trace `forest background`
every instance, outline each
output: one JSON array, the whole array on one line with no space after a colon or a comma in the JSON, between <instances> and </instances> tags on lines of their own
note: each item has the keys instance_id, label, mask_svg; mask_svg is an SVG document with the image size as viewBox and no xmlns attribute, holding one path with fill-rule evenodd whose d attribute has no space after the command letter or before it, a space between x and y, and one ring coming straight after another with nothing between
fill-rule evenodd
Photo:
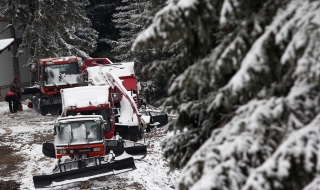
<instances>
[{"instance_id":1,"label":"forest background","mask_svg":"<svg viewBox=\"0 0 320 190\"><path fill-rule=\"evenodd\" d=\"M179 114L178 118L170 122L166 129L176 133L162 142L165 157L169 159L170 167L183 169L175 189L265 189L317 189L320 183L320 137L320 92L320 49L320 0L188 0L124 0L120 1L94 0L55 0L5 0L0 3L0 16L12 21L17 29L23 33L23 41L19 48L18 55L23 55L25 47L29 48L29 60L27 65L35 74L37 61L40 57L52 57L75 55L84 59L91 57L108 57L112 62L134 61L136 65L136 72L142 82L147 102L163 106L165 112L173 111Z\"/></svg>"}]
</instances>

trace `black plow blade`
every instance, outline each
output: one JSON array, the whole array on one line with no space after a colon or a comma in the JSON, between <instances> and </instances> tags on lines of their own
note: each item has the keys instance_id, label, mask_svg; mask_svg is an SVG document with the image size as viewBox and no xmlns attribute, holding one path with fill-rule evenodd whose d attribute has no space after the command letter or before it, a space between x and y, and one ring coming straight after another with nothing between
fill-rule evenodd
<instances>
[{"instance_id":1,"label":"black plow blade","mask_svg":"<svg viewBox=\"0 0 320 190\"><path fill-rule=\"evenodd\" d=\"M151 115L151 120L150 125L149 123L146 129L146 132L150 132L152 130L150 129L156 128L154 127L160 128L168 124L168 116L167 114L164 114L160 115Z\"/></svg>"},{"instance_id":2,"label":"black plow blade","mask_svg":"<svg viewBox=\"0 0 320 190\"><path fill-rule=\"evenodd\" d=\"M158 122L159 124L158 123L157 127L162 127L168 124L168 115L166 114L162 114L160 115L153 115L151 118L151 119L154 123Z\"/></svg>"},{"instance_id":3,"label":"black plow blade","mask_svg":"<svg viewBox=\"0 0 320 190\"><path fill-rule=\"evenodd\" d=\"M106 154L110 154L110 150L112 150L116 157L125 154L129 154L126 156L131 156L135 159L142 159L146 156L147 152L147 148L144 144L126 140L105 140L107 141L106 150Z\"/></svg>"},{"instance_id":4,"label":"black plow blade","mask_svg":"<svg viewBox=\"0 0 320 190\"><path fill-rule=\"evenodd\" d=\"M136 167L134 163L134 159L131 157L129 157L124 159L115 161L114 162L106 163L101 162L101 164L87 167L83 167L76 169L65 171L63 169L57 170L60 172L47 175L33 176L34 188L42 188L55 186L62 185L75 182L84 181L95 178L104 176L113 175L129 171L136 169ZM65 164L61 164L60 167L63 168ZM79 161L74 161L77 162Z\"/></svg>"}]
</instances>

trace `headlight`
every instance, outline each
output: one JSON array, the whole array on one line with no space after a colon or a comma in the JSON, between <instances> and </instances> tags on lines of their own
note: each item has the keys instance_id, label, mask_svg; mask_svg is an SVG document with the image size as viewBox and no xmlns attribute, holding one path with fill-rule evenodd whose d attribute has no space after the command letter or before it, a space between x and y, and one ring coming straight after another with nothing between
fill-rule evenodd
<instances>
[{"instance_id":1,"label":"headlight","mask_svg":"<svg viewBox=\"0 0 320 190\"><path fill-rule=\"evenodd\" d=\"M65 150L57 150L57 154L66 154L68 152Z\"/></svg>"},{"instance_id":2,"label":"headlight","mask_svg":"<svg viewBox=\"0 0 320 190\"><path fill-rule=\"evenodd\" d=\"M103 147L96 147L98 148L93 148L93 151L97 152L98 151L103 151L104 150Z\"/></svg>"}]
</instances>

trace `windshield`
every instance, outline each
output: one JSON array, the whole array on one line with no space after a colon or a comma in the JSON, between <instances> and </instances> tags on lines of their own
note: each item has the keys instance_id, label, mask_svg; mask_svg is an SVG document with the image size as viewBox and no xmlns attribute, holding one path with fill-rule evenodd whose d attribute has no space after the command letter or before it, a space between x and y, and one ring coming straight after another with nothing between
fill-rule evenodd
<instances>
[{"instance_id":1,"label":"windshield","mask_svg":"<svg viewBox=\"0 0 320 190\"><path fill-rule=\"evenodd\" d=\"M109 120L108 111L108 109L101 109L99 110L92 110L78 111L68 110L66 116L71 116L69 115L73 116L77 115L79 113L82 115L100 115L102 116L104 120Z\"/></svg>"},{"instance_id":2,"label":"windshield","mask_svg":"<svg viewBox=\"0 0 320 190\"><path fill-rule=\"evenodd\" d=\"M102 110L98 110L82 111L72 111L72 110L67 112L66 116L70 116L70 115L74 116L78 114L79 112L82 115L101 115L106 122L105 128L105 132L107 132L111 130L111 125L109 116L109 112L112 112L107 110L109 109L100 109Z\"/></svg>"},{"instance_id":3,"label":"windshield","mask_svg":"<svg viewBox=\"0 0 320 190\"><path fill-rule=\"evenodd\" d=\"M76 81L77 76L79 73L79 68L78 63L73 63L71 64L66 64L52 65L43 67L43 74L44 84L47 86L51 86L64 85L73 84L77 83L77 79Z\"/></svg>"},{"instance_id":4,"label":"windshield","mask_svg":"<svg viewBox=\"0 0 320 190\"><path fill-rule=\"evenodd\" d=\"M58 126L57 133L55 137L55 143L60 145L63 144L71 145L78 144L84 144L91 143L99 141L99 142L103 140L103 138L101 128L99 123L98 125L95 121L89 120L91 121L78 121L74 122L62 123Z\"/></svg>"}]
</instances>

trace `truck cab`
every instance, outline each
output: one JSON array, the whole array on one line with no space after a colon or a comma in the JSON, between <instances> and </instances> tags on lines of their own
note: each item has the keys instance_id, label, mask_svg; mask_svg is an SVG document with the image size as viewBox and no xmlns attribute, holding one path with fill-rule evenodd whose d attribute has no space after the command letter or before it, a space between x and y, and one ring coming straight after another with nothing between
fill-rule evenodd
<instances>
[{"instance_id":1,"label":"truck cab","mask_svg":"<svg viewBox=\"0 0 320 190\"><path fill-rule=\"evenodd\" d=\"M61 100L60 91L62 89L75 87L80 85L77 82L77 77L80 72L79 61L76 56L66 56L68 57L49 58L39 59L38 64L38 81L31 87L24 88L24 93L25 95L29 94L34 108L43 115L51 114L52 115L57 115L61 113L62 107L61 109L62 104Z\"/></svg>"},{"instance_id":2,"label":"truck cab","mask_svg":"<svg viewBox=\"0 0 320 190\"><path fill-rule=\"evenodd\" d=\"M78 116L73 116L61 118L57 119L54 125L54 141L56 153L56 158L62 158L62 156L67 156L72 157L83 158L99 156L105 156L105 139L103 134L111 131L111 126L106 123L101 116L97 115L76 115Z\"/></svg>"},{"instance_id":3,"label":"truck cab","mask_svg":"<svg viewBox=\"0 0 320 190\"><path fill-rule=\"evenodd\" d=\"M83 86L79 87L71 88L61 90L62 106L62 112L61 116L63 117L74 116L79 114L84 115L101 115L102 117L109 126L111 126L110 131L104 134L105 139L110 139L114 136L115 126L115 117L112 108L112 102L110 102L111 97L111 93L109 91L109 86Z\"/></svg>"},{"instance_id":4,"label":"truck cab","mask_svg":"<svg viewBox=\"0 0 320 190\"><path fill-rule=\"evenodd\" d=\"M69 56L71 57L48 58L44 59L40 59L38 65L38 72L40 88L43 94L58 94L60 91L60 89L69 87L78 86L76 78L80 71L80 69L77 57L73 56Z\"/></svg>"}]
</instances>

